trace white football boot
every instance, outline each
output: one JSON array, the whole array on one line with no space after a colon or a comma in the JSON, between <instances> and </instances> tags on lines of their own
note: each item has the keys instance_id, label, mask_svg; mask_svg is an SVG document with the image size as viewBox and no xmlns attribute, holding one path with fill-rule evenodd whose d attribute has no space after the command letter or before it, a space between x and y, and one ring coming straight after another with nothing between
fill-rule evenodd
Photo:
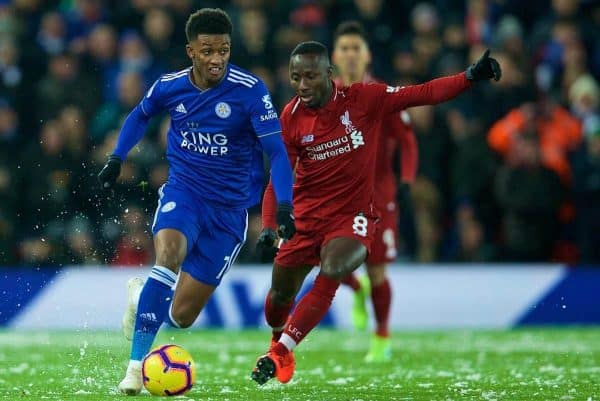
<instances>
[{"instance_id":1,"label":"white football boot","mask_svg":"<svg viewBox=\"0 0 600 401\"><path fill-rule=\"evenodd\" d=\"M137 307L141 291L144 285L144 280L137 277L135 277L128 280L127 285L128 298L127 299L127 306L122 319L122 326L125 338L130 341L132 341L136 317Z\"/></svg>"},{"instance_id":2,"label":"white football boot","mask_svg":"<svg viewBox=\"0 0 600 401\"><path fill-rule=\"evenodd\" d=\"M119 391L127 395L136 395L140 393L143 385L142 376L142 366L141 361L130 361L129 365L126 372L125 378L119 383L118 388Z\"/></svg>"}]
</instances>

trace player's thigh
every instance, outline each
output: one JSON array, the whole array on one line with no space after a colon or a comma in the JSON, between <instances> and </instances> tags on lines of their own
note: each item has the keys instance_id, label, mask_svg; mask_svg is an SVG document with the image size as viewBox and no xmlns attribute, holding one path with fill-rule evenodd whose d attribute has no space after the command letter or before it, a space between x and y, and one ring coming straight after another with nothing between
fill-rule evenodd
<instances>
[{"instance_id":1,"label":"player's thigh","mask_svg":"<svg viewBox=\"0 0 600 401\"><path fill-rule=\"evenodd\" d=\"M167 267L177 272L184 259L193 246L199 233L198 215L194 205L194 201L191 195L169 185L163 185L159 190L159 199L152 226L156 258L156 264Z\"/></svg>"},{"instance_id":2,"label":"player's thigh","mask_svg":"<svg viewBox=\"0 0 600 401\"><path fill-rule=\"evenodd\" d=\"M270 292L271 299L275 302L280 304L287 303L294 300L308 274L314 266L305 264L293 267L280 266L276 263L273 265L272 276L272 282Z\"/></svg>"},{"instance_id":3,"label":"player's thigh","mask_svg":"<svg viewBox=\"0 0 600 401\"><path fill-rule=\"evenodd\" d=\"M247 214L245 210L234 212L217 212L206 207L204 211L206 224L199 235L193 248L188 254L183 263L182 270L198 281L211 286L217 287L225 275L233 265L245 242L248 225Z\"/></svg>"},{"instance_id":4,"label":"player's thigh","mask_svg":"<svg viewBox=\"0 0 600 401\"><path fill-rule=\"evenodd\" d=\"M326 275L337 279L341 279L348 274L352 272L360 266L365 261L367 254L367 247L360 241L351 237L335 237L328 241L323 247L321 251L321 271Z\"/></svg>"},{"instance_id":5,"label":"player's thigh","mask_svg":"<svg viewBox=\"0 0 600 401\"><path fill-rule=\"evenodd\" d=\"M188 327L192 325L216 288L217 287L199 281L192 277L189 273L182 271L179 276L171 308L172 318L182 327Z\"/></svg>"}]
</instances>

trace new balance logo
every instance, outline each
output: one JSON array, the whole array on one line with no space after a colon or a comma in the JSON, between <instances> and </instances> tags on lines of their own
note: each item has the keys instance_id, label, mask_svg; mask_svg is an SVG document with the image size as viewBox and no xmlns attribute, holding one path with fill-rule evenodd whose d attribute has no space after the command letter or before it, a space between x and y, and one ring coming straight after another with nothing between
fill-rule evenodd
<instances>
[{"instance_id":1,"label":"new balance logo","mask_svg":"<svg viewBox=\"0 0 600 401\"><path fill-rule=\"evenodd\" d=\"M312 134L307 134L309 135L304 135L301 140L301 144L305 144L310 143L314 141L314 135Z\"/></svg>"},{"instance_id":2,"label":"new balance logo","mask_svg":"<svg viewBox=\"0 0 600 401\"><path fill-rule=\"evenodd\" d=\"M364 139L361 131L354 131L350 134L354 150L360 146L365 145Z\"/></svg>"},{"instance_id":3,"label":"new balance logo","mask_svg":"<svg viewBox=\"0 0 600 401\"><path fill-rule=\"evenodd\" d=\"M181 103L175 108L175 112L176 111L180 113L187 113L187 111L183 103Z\"/></svg>"},{"instance_id":4,"label":"new balance logo","mask_svg":"<svg viewBox=\"0 0 600 401\"><path fill-rule=\"evenodd\" d=\"M141 313L140 316L140 318L144 320L153 322L157 322L157 318L155 314L156 313Z\"/></svg>"}]
</instances>

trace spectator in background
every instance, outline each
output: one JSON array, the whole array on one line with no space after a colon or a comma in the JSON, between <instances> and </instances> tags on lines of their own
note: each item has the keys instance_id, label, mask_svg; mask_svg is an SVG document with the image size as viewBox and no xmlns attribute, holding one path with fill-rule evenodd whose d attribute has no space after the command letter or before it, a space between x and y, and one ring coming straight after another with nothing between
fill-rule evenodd
<instances>
[{"instance_id":1,"label":"spectator in background","mask_svg":"<svg viewBox=\"0 0 600 401\"><path fill-rule=\"evenodd\" d=\"M122 35L120 42L118 74L125 73L139 73L143 78L145 87L149 88L165 69L161 64L154 59L142 37L132 31L128 31ZM114 77L114 82L118 79L118 75ZM113 83L113 89L118 86Z\"/></svg>"},{"instance_id":2,"label":"spectator in background","mask_svg":"<svg viewBox=\"0 0 600 401\"><path fill-rule=\"evenodd\" d=\"M20 59L19 51L14 40L10 39L0 39L0 96L11 98L20 109L27 102L28 89L26 86L25 78L23 69L20 64Z\"/></svg>"},{"instance_id":3,"label":"spectator in background","mask_svg":"<svg viewBox=\"0 0 600 401\"><path fill-rule=\"evenodd\" d=\"M128 114L138 103L144 94L144 85L143 78L138 72L123 72L118 76L117 83L117 88L118 98L114 101L107 101L99 108L92 120L90 130L91 140L95 143L101 142L109 131L119 128L123 120Z\"/></svg>"},{"instance_id":4,"label":"spectator in background","mask_svg":"<svg viewBox=\"0 0 600 401\"><path fill-rule=\"evenodd\" d=\"M62 108L70 104L77 104L82 108L86 116L91 116L99 104L99 93L96 84L83 74L81 73L78 58L71 54L67 53L62 53L51 57L46 76L42 78L37 87L36 102L41 106L37 108L39 120L44 121L50 120L56 116Z\"/></svg>"},{"instance_id":5,"label":"spectator in background","mask_svg":"<svg viewBox=\"0 0 600 401\"><path fill-rule=\"evenodd\" d=\"M235 41L240 45L233 50L233 56L236 63L245 66L248 70L257 65L271 65L274 55L269 50L269 23L266 14L263 10L255 9L249 9L241 12L239 18L239 38Z\"/></svg>"},{"instance_id":6,"label":"spectator in background","mask_svg":"<svg viewBox=\"0 0 600 401\"><path fill-rule=\"evenodd\" d=\"M102 0L75 0L67 4L68 9L64 12L67 26L69 45L69 51L78 54L83 54L86 49L86 38L95 26L103 22L107 16L107 11L104 6Z\"/></svg>"},{"instance_id":7,"label":"spectator in background","mask_svg":"<svg viewBox=\"0 0 600 401\"><path fill-rule=\"evenodd\" d=\"M115 253L114 257L111 263L117 266L143 266L151 262L152 256L151 247L151 240L147 231L145 216L144 212L137 206L131 205L125 208L121 220L123 225L122 230L122 235L117 241Z\"/></svg>"},{"instance_id":8,"label":"spectator in background","mask_svg":"<svg viewBox=\"0 0 600 401\"><path fill-rule=\"evenodd\" d=\"M58 12L45 13L42 19L39 30L36 37L37 44L47 56L57 55L66 51L67 49L67 30L65 22L62 15Z\"/></svg>"},{"instance_id":9,"label":"spectator in background","mask_svg":"<svg viewBox=\"0 0 600 401\"><path fill-rule=\"evenodd\" d=\"M175 24L173 18L165 9L159 8L153 8L146 13L144 17L143 28L144 35L147 39L149 48L152 54L159 60L163 61L168 71L183 69L189 65L189 59L186 54L183 46L174 46L171 44L180 42L173 40Z\"/></svg>"},{"instance_id":10,"label":"spectator in background","mask_svg":"<svg viewBox=\"0 0 600 401\"><path fill-rule=\"evenodd\" d=\"M65 233L65 237L67 257L66 263L81 265L99 265L102 261L99 256L92 232L92 225L88 218L83 216L76 216L68 223Z\"/></svg>"},{"instance_id":11,"label":"spectator in background","mask_svg":"<svg viewBox=\"0 0 600 401\"><path fill-rule=\"evenodd\" d=\"M420 80L426 79L434 74L434 65L436 60L442 49L442 41L440 35L440 20L437 9L430 4L422 2L416 5L411 12L411 23L413 30L413 35L411 39L411 48L415 58L417 71L421 72Z\"/></svg>"},{"instance_id":12,"label":"spectator in background","mask_svg":"<svg viewBox=\"0 0 600 401\"><path fill-rule=\"evenodd\" d=\"M442 196L437 187L428 180L418 176L411 188L412 202L414 209L414 214L417 242L417 250L415 260L420 263L432 263L438 259L439 251L439 247L442 235L441 230Z\"/></svg>"},{"instance_id":13,"label":"spectator in background","mask_svg":"<svg viewBox=\"0 0 600 401\"><path fill-rule=\"evenodd\" d=\"M577 238L580 249L580 261L589 264L600 262L600 134L600 116L596 115L587 119L584 125L584 142L582 147L573 159L574 181L574 194L577 211Z\"/></svg>"},{"instance_id":14,"label":"spectator in background","mask_svg":"<svg viewBox=\"0 0 600 401\"><path fill-rule=\"evenodd\" d=\"M488 227L493 227L495 222L495 212L493 192L493 180L497 166L493 153L489 149L481 126L473 115L469 115L457 108L445 112L446 124L449 129L453 146L449 148L450 152L449 163L449 180L450 200L454 206L466 202L476 205L476 212L481 217Z\"/></svg>"},{"instance_id":15,"label":"spectator in background","mask_svg":"<svg viewBox=\"0 0 600 401\"><path fill-rule=\"evenodd\" d=\"M537 102L526 103L511 111L507 115L492 126L488 134L488 142L491 148L505 159L509 159L518 153L513 151L522 144L517 141L522 135L534 133L539 136L541 163L555 171L561 178L564 184L568 185L571 181L571 170L568 160L569 153L575 150L581 141L581 126L579 121L566 110L546 97L540 98Z\"/></svg>"},{"instance_id":16,"label":"spectator in background","mask_svg":"<svg viewBox=\"0 0 600 401\"><path fill-rule=\"evenodd\" d=\"M455 248L451 250L449 261L461 263L482 263L494 261L495 256L494 249L487 243L485 233L482 224L477 218L475 209L471 203L467 202L463 202L456 210L455 217L455 226L452 234L456 243Z\"/></svg>"},{"instance_id":17,"label":"spectator in background","mask_svg":"<svg viewBox=\"0 0 600 401\"><path fill-rule=\"evenodd\" d=\"M93 29L88 38L88 51L84 60L87 69L95 74L98 80L102 85L101 93L104 100L114 99L114 94L115 90L113 79L118 73L117 50L117 34L112 26L105 24L99 24Z\"/></svg>"},{"instance_id":18,"label":"spectator in background","mask_svg":"<svg viewBox=\"0 0 600 401\"><path fill-rule=\"evenodd\" d=\"M28 232L45 232L53 239L57 239L62 236L64 229L64 219L68 217L73 205L69 202L71 193L72 168L73 164L67 152L65 134L60 123L56 120L46 121L41 130L39 143L32 143L25 152L22 163L25 173L23 178L26 190L24 210L22 223L26 226Z\"/></svg>"},{"instance_id":19,"label":"spectator in background","mask_svg":"<svg viewBox=\"0 0 600 401\"><path fill-rule=\"evenodd\" d=\"M540 144L540 136L534 131L528 131L517 135L514 140L514 145L511 152L512 156L499 171L496 178L496 197L502 211L503 219L504 242L503 259L509 261L521 262L546 261L550 259L553 243L557 237L558 219L558 210L564 196L564 189L556 172L543 165Z\"/></svg>"},{"instance_id":20,"label":"spectator in background","mask_svg":"<svg viewBox=\"0 0 600 401\"><path fill-rule=\"evenodd\" d=\"M19 207L20 177L21 173L15 153L19 137L18 122L16 112L7 100L0 98L0 264L10 264L16 262L16 250L14 247L18 230L19 217L18 213Z\"/></svg>"}]
</instances>

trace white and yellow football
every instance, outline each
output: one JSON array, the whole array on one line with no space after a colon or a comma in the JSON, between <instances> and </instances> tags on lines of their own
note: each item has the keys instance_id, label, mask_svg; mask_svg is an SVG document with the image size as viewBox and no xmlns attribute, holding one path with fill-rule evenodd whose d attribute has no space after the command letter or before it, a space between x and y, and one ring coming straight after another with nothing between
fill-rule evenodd
<instances>
[{"instance_id":1,"label":"white and yellow football","mask_svg":"<svg viewBox=\"0 0 600 401\"><path fill-rule=\"evenodd\" d=\"M190 354L185 349L176 345L169 344L159 346L151 350L146 356L143 361L142 370L143 383L145 387L152 395L163 396L172 396L181 395L189 391L193 386L195 379L195 364Z\"/></svg>"}]
</instances>

